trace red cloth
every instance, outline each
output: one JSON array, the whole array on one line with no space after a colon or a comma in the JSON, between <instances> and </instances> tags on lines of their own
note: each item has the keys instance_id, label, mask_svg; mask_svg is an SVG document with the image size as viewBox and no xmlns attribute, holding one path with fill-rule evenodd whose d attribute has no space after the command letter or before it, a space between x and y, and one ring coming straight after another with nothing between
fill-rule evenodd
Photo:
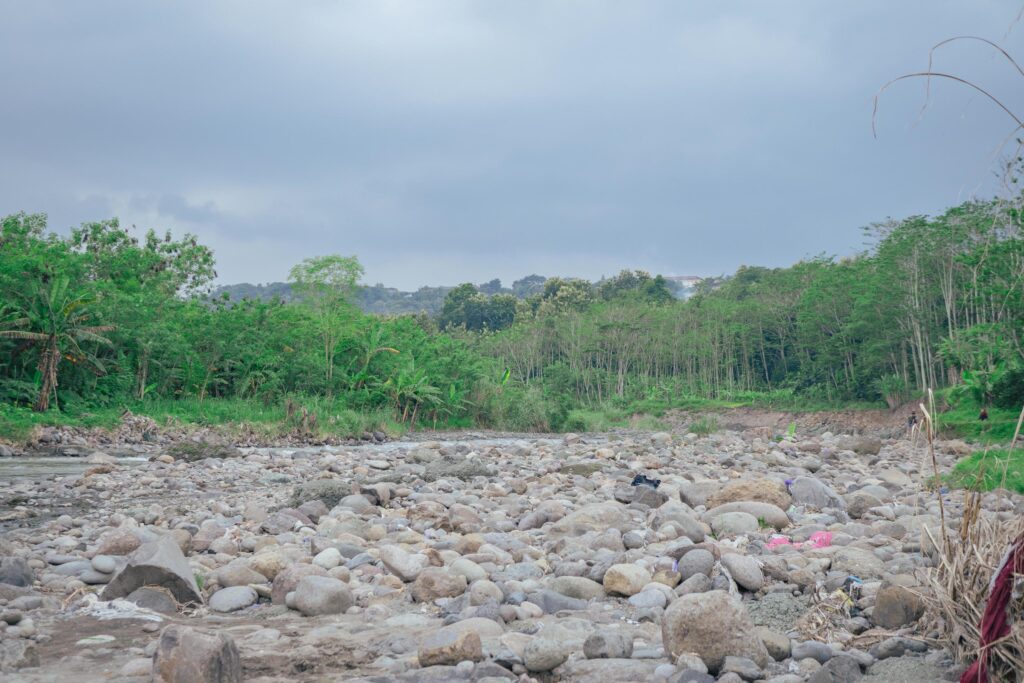
<instances>
[{"instance_id":1,"label":"red cloth","mask_svg":"<svg viewBox=\"0 0 1024 683\"><path fill-rule=\"evenodd\" d=\"M1018 539L1012 547L1003 566L999 569L991 588L987 604L980 625L980 657L961 677L960 683L990 683L987 667L989 645L1010 633L1009 614L1009 604L1012 594L1015 575L1024 575L1024 537Z\"/></svg>"}]
</instances>

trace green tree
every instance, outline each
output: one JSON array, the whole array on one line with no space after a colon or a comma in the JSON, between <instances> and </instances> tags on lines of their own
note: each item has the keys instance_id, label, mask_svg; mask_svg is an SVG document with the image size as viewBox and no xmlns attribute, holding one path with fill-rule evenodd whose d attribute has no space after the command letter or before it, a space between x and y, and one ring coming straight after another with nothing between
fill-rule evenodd
<instances>
[{"instance_id":1,"label":"green tree","mask_svg":"<svg viewBox=\"0 0 1024 683\"><path fill-rule=\"evenodd\" d=\"M113 326L88 324L94 319L88 308L89 298L71 293L69 278L58 277L41 286L33 282L28 298L22 301L18 311L20 316L10 321L6 329L0 331L0 337L29 342L36 346L39 354L38 367L41 385L34 409L42 413L48 409L51 396L56 394L59 368L64 359L72 363L87 363L100 370L98 362L88 348L88 344L109 346L113 343L101 334L114 330Z\"/></svg>"},{"instance_id":2,"label":"green tree","mask_svg":"<svg viewBox=\"0 0 1024 683\"><path fill-rule=\"evenodd\" d=\"M355 256L328 255L306 259L291 269L289 279L297 296L314 313L323 353L325 387L328 394L333 391L334 364L337 348L345 329L360 316L353 303L358 284L364 273L363 268Z\"/></svg>"}]
</instances>

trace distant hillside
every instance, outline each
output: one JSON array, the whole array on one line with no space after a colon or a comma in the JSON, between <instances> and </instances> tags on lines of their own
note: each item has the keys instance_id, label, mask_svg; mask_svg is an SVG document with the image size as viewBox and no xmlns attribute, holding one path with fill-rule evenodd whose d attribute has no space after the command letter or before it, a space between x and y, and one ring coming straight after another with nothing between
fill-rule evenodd
<instances>
[{"instance_id":1,"label":"distant hillside","mask_svg":"<svg viewBox=\"0 0 1024 683\"><path fill-rule=\"evenodd\" d=\"M390 315L413 314L425 313L433 318L440 314L446 295L454 287L422 287L414 292L406 292L380 284L360 287L357 302L363 312ZM213 291L212 296L218 298L226 295L230 301L235 302L247 299L269 301L276 297L289 302L292 298L291 284L283 282L254 285L247 283L220 286ZM547 278L539 275L530 275L514 282L511 288L504 288L500 280L496 279L476 286L482 293L490 295L501 293L514 294L518 299L541 293Z\"/></svg>"},{"instance_id":2,"label":"distant hillside","mask_svg":"<svg viewBox=\"0 0 1024 683\"><path fill-rule=\"evenodd\" d=\"M407 292L379 284L371 286L362 286L359 291L357 302L363 312L390 315L413 314L425 313L436 318L441 312L445 297L455 287L422 287L414 292ZM249 299L268 301L276 297L286 301L292 300L292 286L284 281L265 284L244 283L220 286L213 291L213 297L218 298L225 295L233 302ZM504 287L498 278L476 286L480 292L487 295L510 294L522 299L541 293L548 278L538 275L530 275L513 282L511 289ZM700 278L681 276L667 278L669 287L677 298L687 298L700 282Z\"/></svg>"},{"instance_id":3,"label":"distant hillside","mask_svg":"<svg viewBox=\"0 0 1024 683\"><path fill-rule=\"evenodd\" d=\"M357 303L364 312L390 315L426 313L431 316L436 316L440 313L444 299L451 287L423 287L415 292L405 292L378 284L373 286L364 286L360 288ZM233 302L249 299L268 301L277 298L287 301L292 300L292 289L290 283L277 282L255 285L248 283L226 285L216 288L212 295L217 298L227 295L228 299Z\"/></svg>"}]
</instances>

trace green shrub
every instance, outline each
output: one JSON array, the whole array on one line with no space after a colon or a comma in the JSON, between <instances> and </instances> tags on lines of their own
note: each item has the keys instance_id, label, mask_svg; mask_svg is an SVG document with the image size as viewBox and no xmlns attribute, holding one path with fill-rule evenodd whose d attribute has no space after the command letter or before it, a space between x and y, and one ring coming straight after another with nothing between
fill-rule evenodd
<instances>
[{"instance_id":1,"label":"green shrub","mask_svg":"<svg viewBox=\"0 0 1024 683\"><path fill-rule=\"evenodd\" d=\"M719 426L717 418L711 414L700 418L692 422L689 427L689 431L699 435L706 436L718 430Z\"/></svg>"},{"instance_id":2,"label":"green shrub","mask_svg":"<svg viewBox=\"0 0 1024 683\"><path fill-rule=\"evenodd\" d=\"M971 457L959 461L946 479L949 484L956 487L984 491L1002 488L1024 493L1024 449L1003 450L999 449L975 452Z\"/></svg>"}]
</instances>

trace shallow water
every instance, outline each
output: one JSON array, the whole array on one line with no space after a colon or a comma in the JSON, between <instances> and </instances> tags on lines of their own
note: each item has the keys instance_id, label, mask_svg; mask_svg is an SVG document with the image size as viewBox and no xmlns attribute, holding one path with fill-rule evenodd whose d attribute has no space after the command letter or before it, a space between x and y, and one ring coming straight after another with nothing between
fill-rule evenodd
<instances>
[{"instance_id":1,"label":"shallow water","mask_svg":"<svg viewBox=\"0 0 1024 683\"><path fill-rule=\"evenodd\" d=\"M30 481L41 481L51 479L58 476L80 475L90 468L97 465L86 462L86 458L53 456L49 457L14 457L0 458L0 483L8 483ZM141 457L119 457L116 462L122 466L134 466L148 459Z\"/></svg>"}]
</instances>

